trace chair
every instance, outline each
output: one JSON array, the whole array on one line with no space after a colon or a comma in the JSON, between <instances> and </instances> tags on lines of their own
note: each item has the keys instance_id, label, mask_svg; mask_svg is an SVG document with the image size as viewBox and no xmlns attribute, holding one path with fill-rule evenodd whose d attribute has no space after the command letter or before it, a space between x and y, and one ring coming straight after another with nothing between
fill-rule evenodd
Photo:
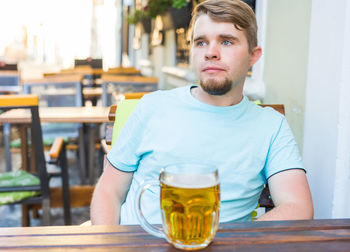
<instances>
[{"instance_id":1,"label":"chair","mask_svg":"<svg viewBox=\"0 0 350 252\"><path fill-rule=\"evenodd\" d=\"M118 116L119 121L115 121L117 106L118 105L114 105L110 106L108 118L109 117L110 122L114 122L114 124L119 123L122 125L125 123L129 115L128 110L131 114L131 112L136 105L139 99L140 99L146 94L151 93L149 92L141 92L137 93L125 93L124 96L125 100L131 100L127 102L121 102L119 105L119 111L123 111L127 112L122 114ZM113 134L113 129L116 130L118 126L114 125L107 125L105 131L105 139L101 139L101 145L104 152L107 153L110 149L112 143L113 135L114 134L115 139L121 129L119 129L118 133L114 133ZM123 106L125 106L125 109L123 109Z\"/></svg>"},{"instance_id":2,"label":"chair","mask_svg":"<svg viewBox=\"0 0 350 252\"><path fill-rule=\"evenodd\" d=\"M102 106L108 106L116 103L112 98L113 96L117 96L118 93L122 94L132 92L150 92L154 91L158 89L158 78L154 77L141 76L125 75L118 75L104 74L101 76L102 90Z\"/></svg>"},{"instance_id":3,"label":"chair","mask_svg":"<svg viewBox=\"0 0 350 252\"><path fill-rule=\"evenodd\" d=\"M0 94L15 94L20 92L21 90L19 83L20 77L19 72L16 70L11 70L15 68L17 69L17 65L13 66L7 64L2 66L0 63ZM9 124L4 124L3 126L5 151L6 163L6 169L7 171L11 170L10 138L10 128Z\"/></svg>"},{"instance_id":4,"label":"chair","mask_svg":"<svg viewBox=\"0 0 350 252\"><path fill-rule=\"evenodd\" d=\"M125 93L124 95L125 99L138 99L142 98L145 94L151 93L149 92L137 92L135 93Z\"/></svg>"},{"instance_id":5,"label":"chair","mask_svg":"<svg viewBox=\"0 0 350 252\"><path fill-rule=\"evenodd\" d=\"M39 95L40 105L42 107L81 107L84 103L82 89L82 84L83 74L68 74L66 75L56 75L44 78L31 80L26 80L22 81L23 91L26 94L35 94ZM50 146L57 135L62 136L69 143L67 147L74 149L78 149L80 164L80 170L86 166L82 163L85 163L87 158L85 154L85 144L81 144L85 141L84 137L86 130L84 125L79 123L43 123L42 126L43 136L45 145ZM78 141L80 144L76 145Z\"/></svg>"},{"instance_id":6,"label":"chair","mask_svg":"<svg viewBox=\"0 0 350 252\"><path fill-rule=\"evenodd\" d=\"M60 75L48 77L40 79L30 80L24 80L22 83L24 94L35 94L39 95L40 103L40 107L79 107L83 106L83 102L82 86L81 82L83 77L81 74L74 74L61 76ZM72 123L47 123L42 125L43 134L45 142L46 143L50 144L57 134L61 135L67 139L78 138L81 125Z\"/></svg>"},{"instance_id":7,"label":"chair","mask_svg":"<svg viewBox=\"0 0 350 252\"><path fill-rule=\"evenodd\" d=\"M90 57L89 57L85 59L75 59L74 62L74 70L79 71L77 72L81 71L81 73L84 73L84 81L83 79L84 86L89 87L96 87L95 83L101 76L102 71L103 73L103 59L101 58L94 59ZM91 99L92 104L96 107L97 101L96 97L95 99ZM90 68L85 68L85 67L89 67Z\"/></svg>"},{"instance_id":8,"label":"chair","mask_svg":"<svg viewBox=\"0 0 350 252\"><path fill-rule=\"evenodd\" d=\"M109 153L108 152L115 141L121 129L126 121L128 117L136 106L138 99L133 100L125 101L118 106L114 105L110 106L109 116L109 120L114 122L114 127L106 127L106 138L101 144L105 153ZM274 206L273 202L270 195L268 184L266 184L262 192L258 202L260 207L265 208L266 212L267 211L271 210ZM285 113L284 104L260 104L260 106L265 107L271 107L280 113L284 115ZM119 115L117 109L119 106ZM114 120L118 117L118 120Z\"/></svg>"},{"instance_id":9,"label":"chair","mask_svg":"<svg viewBox=\"0 0 350 252\"><path fill-rule=\"evenodd\" d=\"M0 108L4 110L15 109L29 109L31 114L31 122L29 126L31 138L31 147L30 158L34 160L35 167L32 167L26 171L8 172L1 176L2 180L0 184L0 191L3 204L11 204L22 203L22 225L26 226L30 224L28 211L32 205L41 203L43 211L42 220L44 225L50 225L50 189L49 184L50 178L58 176L62 178L62 193L65 225L71 224L68 172L65 145L62 137L57 137L49 152L50 159L48 163L54 164L60 167L60 171L56 172L48 172L47 169L43 144L42 133L39 115L39 99L37 95L0 95ZM23 150L28 150L27 141L22 141ZM15 199L6 201L3 198L9 199L10 195ZM25 126L25 137L27 134L28 127ZM23 153L28 157L29 152Z\"/></svg>"},{"instance_id":10,"label":"chair","mask_svg":"<svg viewBox=\"0 0 350 252\"><path fill-rule=\"evenodd\" d=\"M76 59L74 60L74 64L75 68L77 66L88 65L92 67L90 68L97 69L102 69L103 67L103 60L99 58L99 59L88 58L86 59Z\"/></svg>"},{"instance_id":11,"label":"chair","mask_svg":"<svg viewBox=\"0 0 350 252\"><path fill-rule=\"evenodd\" d=\"M18 67L17 64L10 64L0 61L0 71L18 71Z\"/></svg>"},{"instance_id":12,"label":"chair","mask_svg":"<svg viewBox=\"0 0 350 252\"><path fill-rule=\"evenodd\" d=\"M23 91L25 94L36 93L40 94L44 99L40 99L41 104L45 103L50 106L62 106L63 104L66 106L82 106L83 104L82 88L81 83L83 76L82 74L75 74L59 75L46 76L45 78L24 80L22 82L23 87Z\"/></svg>"},{"instance_id":13,"label":"chair","mask_svg":"<svg viewBox=\"0 0 350 252\"><path fill-rule=\"evenodd\" d=\"M20 80L20 76L18 71L13 70L9 70L7 71L0 71L0 92L1 94L5 94L18 93L20 90L20 85L19 87Z\"/></svg>"}]
</instances>

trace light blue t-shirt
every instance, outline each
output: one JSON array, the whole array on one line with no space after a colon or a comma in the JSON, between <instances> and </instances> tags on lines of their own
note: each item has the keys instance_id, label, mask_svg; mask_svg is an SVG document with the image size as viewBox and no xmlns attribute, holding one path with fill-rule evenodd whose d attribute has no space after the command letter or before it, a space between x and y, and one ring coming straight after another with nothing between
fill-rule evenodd
<instances>
[{"instance_id":1,"label":"light blue t-shirt","mask_svg":"<svg viewBox=\"0 0 350 252\"><path fill-rule=\"evenodd\" d=\"M143 97L125 124L107 158L113 166L120 170L134 173L131 185L125 201L121 208L121 224L139 224L134 211L135 193L142 182L149 180L158 180L161 168L171 164L182 162L193 162L213 164L218 168L221 191L220 222L235 221L247 221L251 219L251 212L256 208L260 194L268 178L281 171L296 168L304 169L298 149L292 133L284 116L271 108L263 108L251 102L245 97L237 105L224 107L215 106L203 103L193 97L190 92L191 85L171 90L154 92ZM148 221L152 223L161 223L159 196L159 188L150 188L144 195L142 203L142 210Z\"/></svg>"}]
</instances>

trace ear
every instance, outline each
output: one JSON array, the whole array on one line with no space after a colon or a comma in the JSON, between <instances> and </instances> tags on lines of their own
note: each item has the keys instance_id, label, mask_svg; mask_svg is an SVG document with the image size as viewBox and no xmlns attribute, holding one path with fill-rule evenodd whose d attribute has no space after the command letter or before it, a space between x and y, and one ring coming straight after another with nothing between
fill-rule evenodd
<instances>
[{"instance_id":1,"label":"ear","mask_svg":"<svg viewBox=\"0 0 350 252\"><path fill-rule=\"evenodd\" d=\"M260 46L256 46L255 49L254 47L251 53L251 56L249 64L249 67L253 66L259 59L260 58L262 54L262 50Z\"/></svg>"}]
</instances>

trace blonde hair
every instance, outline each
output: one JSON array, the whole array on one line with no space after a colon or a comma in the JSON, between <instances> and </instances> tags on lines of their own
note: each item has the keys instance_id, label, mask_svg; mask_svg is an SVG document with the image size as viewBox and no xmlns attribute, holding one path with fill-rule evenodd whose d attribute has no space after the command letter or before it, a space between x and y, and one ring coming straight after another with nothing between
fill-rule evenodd
<instances>
[{"instance_id":1,"label":"blonde hair","mask_svg":"<svg viewBox=\"0 0 350 252\"><path fill-rule=\"evenodd\" d=\"M234 24L237 29L243 31L247 39L250 53L257 44L257 24L255 15L253 11L249 5L240 0L206 0L196 6L192 13L192 17L190 25L190 38L192 43L193 37L193 27L195 22L201 15L206 14L212 19L216 21L223 22L229 22Z\"/></svg>"}]
</instances>

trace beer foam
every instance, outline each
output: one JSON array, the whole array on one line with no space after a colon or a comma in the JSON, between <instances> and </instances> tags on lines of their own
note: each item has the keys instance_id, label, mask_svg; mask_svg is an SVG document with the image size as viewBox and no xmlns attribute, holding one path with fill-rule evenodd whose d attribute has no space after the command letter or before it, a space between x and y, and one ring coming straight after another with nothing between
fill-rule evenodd
<instances>
[{"instance_id":1,"label":"beer foam","mask_svg":"<svg viewBox=\"0 0 350 252\"><path fill-rule=\"evenodd\" d=\"M180 188L205 188L214 186L218 184L219 184L219 182L217 178L211 174L167 174L163 180L162 178L162 182L167 185Z\"/></svg>"}]
</instances>

